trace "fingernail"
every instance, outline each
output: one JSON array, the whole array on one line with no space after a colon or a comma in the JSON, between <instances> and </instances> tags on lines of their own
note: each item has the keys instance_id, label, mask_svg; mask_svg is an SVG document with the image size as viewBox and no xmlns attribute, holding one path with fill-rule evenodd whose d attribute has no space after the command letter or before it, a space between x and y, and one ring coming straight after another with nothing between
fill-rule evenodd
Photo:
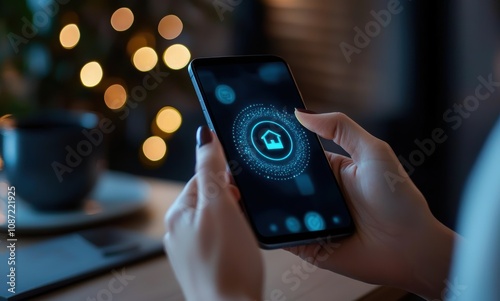
<instances>
[{"instance_id":1,"label":"fingernail","mask_svg":"<svg viewBox=\"0 0 500 301\"><path fill-rule=\"evenodd\" d=\"M202 146L211 142L212 141L212 137L211 130L206 126L200 126L197 131L196 138L197 142L197 146L198 148Z\"/></svg>"},{"instance_id":2,"label":"fingernail","mask_svg":"<svg viewBox=\"0 0 500 301\"><path fill-rule=\"evenodd\" d=\"M295 110L302 113L313 114L318 114L318 113L313 111L301 108L295 108Z\"/></svg>"}]
</instances>

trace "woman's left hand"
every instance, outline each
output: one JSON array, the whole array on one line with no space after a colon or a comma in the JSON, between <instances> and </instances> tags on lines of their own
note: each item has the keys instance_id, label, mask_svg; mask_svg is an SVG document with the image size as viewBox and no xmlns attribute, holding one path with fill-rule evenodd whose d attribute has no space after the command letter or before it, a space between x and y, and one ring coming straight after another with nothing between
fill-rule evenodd
<instances>
[{"instance_id":1,"label":"woman's left hand","mask_svg":"<svg viewBox=\"0 0 500 301\"><path fill-rule=\"evenodd\" d=\"M186 186L167 213L165 221L166 229L164 244L172 266L187 300L261 300L263 292L263 260L256 240L238 205L239 193L236 187L230 183L226 170L226 164L220 143L214 134L206 127L200 127L197 134L198 146L196 154L196 173Z\"/></svg>"}]
</instances>

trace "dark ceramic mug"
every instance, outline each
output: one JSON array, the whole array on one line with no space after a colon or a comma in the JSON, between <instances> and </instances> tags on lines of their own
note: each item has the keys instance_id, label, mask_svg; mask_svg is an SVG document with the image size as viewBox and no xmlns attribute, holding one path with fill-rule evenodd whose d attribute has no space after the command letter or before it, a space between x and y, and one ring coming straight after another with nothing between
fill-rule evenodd
<instances>
[{"instance_id":1,"label":"dark ceramic mug","mask_svg":"<svg viewBox=\"0 0 500 301\"><path fill-rule=\"evenodd\" d=\"M13 126L0 128L0 153L4 162L4 173L10 185L15 187L17 195L36 209L42 211L55 211L79 209L87 196L94 186L99 176L105 134L100 127L99 118L95 114L87 112L74 112L61 110L42 112L24 119L16 120Z\"/></svg>"}]
</instances>

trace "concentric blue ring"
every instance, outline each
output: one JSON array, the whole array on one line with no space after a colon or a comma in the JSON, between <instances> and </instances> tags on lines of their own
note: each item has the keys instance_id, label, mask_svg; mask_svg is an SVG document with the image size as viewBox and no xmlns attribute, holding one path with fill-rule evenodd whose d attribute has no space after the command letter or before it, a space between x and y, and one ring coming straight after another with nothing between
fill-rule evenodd
<instances>
[{"instance_id":1,"label":"concentric blue ring","mask_svg":"<svg viewBox=\"0 0 500 301\"><path fill-rule=\"evenodd\" d=\"M252 144L259 154L260 154L264 157L270 160L277 161L281 161L286 159L292 154L293 148L293 141L291 136L285 128L279 124L275 122L267 120L265 120L257 123L253 126L250 135L250 137L253 137L255 128L259 125L265 123L270 123L275 125L283 129L283 131L288 135L291 144L289 152L283 157L279 158L273 158L268 156L261 152L257 146L255 144L254 140L251 138L251 140Z\"/></svg>"},{"instance_id":2,"label":"concentric blue ring","mask_svg":"<svg viewBox=\"0 0 500 301\"><path fill-rule=\"evenodd\" d=\"M252 104L243 109L234 120L232 132L233 140L235 147L243 162L254 172L270 180L288 180L296 177L303 173L309 163L310 155L310 148L307 136L305 130L298 122L292 112L288 112L285 107L281 110L272 105L256 104ZM293 145L288 155L282 159L278 160L264 156L255 145L252 139L252 129L258 124L265 121L275 123L285 130L289 137Z\"/></svg>"}]
</instances>

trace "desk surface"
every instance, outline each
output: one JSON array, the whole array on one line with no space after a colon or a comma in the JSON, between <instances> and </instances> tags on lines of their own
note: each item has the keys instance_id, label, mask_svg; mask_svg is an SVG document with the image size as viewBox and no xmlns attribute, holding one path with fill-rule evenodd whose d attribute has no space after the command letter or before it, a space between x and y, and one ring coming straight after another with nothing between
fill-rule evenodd
<instances>
[{"instance_id":1,"label":"desk surface","mask_svg":"<svg viewBox=\"0 0 500 301\"><path fill-rule=\"evenodd\" d=\"M282 250L263 251L266 269L266 287L264 300L355 300L397 300L403 293L382 288L357 281L329 272L317 269L308 271L300 278L291 283L282 282L282 275L297 265L302 266L302 260ZM112 300L162 300L166 301L185 300L166 256L159 256L141 262L124 266L126 273L134 278L126 283L122 290L113 293ZM112 223L112 226L127 228L142 232L153 237L162 237L164 233L163 220L165 212L172 203L183 187L182 183L154 180L148 180L151 186L151 192L147 207L142 213ZM108 295L104 293L114 276L111 271L102 275L79 282L40 296L36 300L66 301L71 300L107 300Z\"/></svg>"}]
</instances>

